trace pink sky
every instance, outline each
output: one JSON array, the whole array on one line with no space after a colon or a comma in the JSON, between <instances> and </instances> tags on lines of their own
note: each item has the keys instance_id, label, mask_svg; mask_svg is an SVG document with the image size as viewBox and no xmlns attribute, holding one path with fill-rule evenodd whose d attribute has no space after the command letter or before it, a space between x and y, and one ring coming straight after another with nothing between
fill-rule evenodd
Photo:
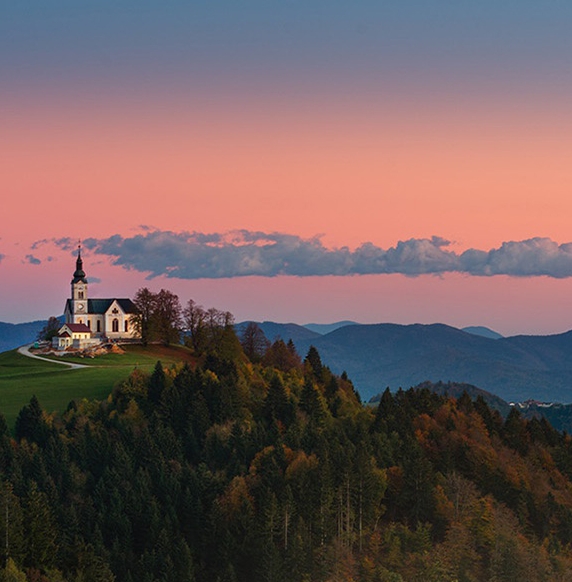
<instances>
[{"instance_id":1,"label":"pink sky","mask_svg":"<svg viewBox=\"0 0 572 582\"><path fill-rule=\"evenodd\" d=\"M479 96L454 103L435 98L375 99L364 96L327 102L251 99L234 101L198 99L190 103L180 98L158 95L137 103L112 100L64 99L10 101L0 135L0 182L3 208L0 220L0 321L25 321L62 313L73 265L71 254L50 246L30 252L31 243L40 239L130 236L144 225L170 231L224 232L235 229L294 234L306 238L321 234L325 246L357 246L367 240L386 249L401 240L438 235L454 242L455 250L496 248L505 241L547 236L559 243L571 241L569 223L572 212L571 115L568 107L557 103L542 114L534 101L511 102ZM363 322L445 322L456 326L484 324L506 334L560 332L572 327L570 279L481 277L453 274L410 278L400 275L333 277L252 277L217 280L145 280L145 274L126 271L86 252L86 271L103 282L91 285L91 296L131 295L141 286L173 288L185 302L191 296L203 304L231 310L241 319L307 322L352 319ZM25 255L32 253L43 261L41 265L26 264Z\"/></svg>"}]
</instances>

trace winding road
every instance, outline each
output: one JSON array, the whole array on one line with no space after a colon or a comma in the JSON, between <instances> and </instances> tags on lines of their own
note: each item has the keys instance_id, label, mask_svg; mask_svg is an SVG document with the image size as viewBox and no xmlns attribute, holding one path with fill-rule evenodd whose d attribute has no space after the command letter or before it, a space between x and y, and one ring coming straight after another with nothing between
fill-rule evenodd
<instances>
[{"instance_id":1,"label":"winding road","mask_svg":"<svg viewBox=\"0 0 572 582\"><path fill-rule=\"evenodd\" d=\"M34 345L32 344L28 344L18 348L18 353L28 357L52 363L60 364L68 367L68 369L78 369L88 367L88 366L81 364L67 362L54 360L39 356L34 354L30 352L30 348Z\"/></svg>"}]
</instances>

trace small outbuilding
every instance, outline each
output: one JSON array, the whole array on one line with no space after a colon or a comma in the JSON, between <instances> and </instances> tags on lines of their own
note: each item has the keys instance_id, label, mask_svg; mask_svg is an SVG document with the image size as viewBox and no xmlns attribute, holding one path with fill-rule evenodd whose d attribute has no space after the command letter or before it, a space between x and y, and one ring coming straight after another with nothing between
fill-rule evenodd
<instances>
[{"instance_id":1,"label":"small outbuilding","mask_svg":"<svg viewBox=\"0 0 572 582\"><path fill-rule=\"evenodd\" d=\"M84 349L100 343L99 338L94 338L90 329L88 326L82 323L65 323L59 330L57 335L52 338L52 345L55 349L62 350L72 347L75 349Z\"/></svg>"}]
</instances>

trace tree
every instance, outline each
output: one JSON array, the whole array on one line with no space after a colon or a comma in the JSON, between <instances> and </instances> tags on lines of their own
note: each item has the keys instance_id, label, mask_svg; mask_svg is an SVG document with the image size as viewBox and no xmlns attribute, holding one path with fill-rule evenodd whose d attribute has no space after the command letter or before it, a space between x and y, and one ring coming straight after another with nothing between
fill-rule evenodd
<instances>
[{"instance_id":1,"label":"tree","mask_svg":"<svg viewBox=\"0 0 572 582\"><path fill-rule=\"evenodd\" d=\"M228 326L233 324L234 320L232 314L218 310L215 308L209 308L206 313L206 322L208 338L208 350L216 352L222 338L223 330Z\"/></svg>"},{"instance_id":2,"label":"tree","mask_svg":"<svg viewBox=\"0 0 572 582\"><path fill-rule=\"evenodd\" d=\"M31 399L29 404L22 408L16 420L15 433L18 439L26 438L28 441L37 443L42 446L47 439L48 433L48 427L43 417L43 412L35 394Z\"/></svg>"},{"instance_id":3,"label":"tree","mask_svg":"<svg viewBox=\"0 0 572 582\"><path fill-rule=\"evenodd\" d=\"M43 341L51 341L53 337L57 335L59 330L62 325L57 317L53 316L50 316L46 324L40 331L37 336L38 340Z\"/></svg>"},{"instance_id":4,"label":"tree","mask_svg":"<svg viewBox=\"0 0 572 582\"><path fill-rule=\"evenodd\" d=\"M184 330L186 333L186 343L190 343L196 354L200 354L205 350L207 340L206 333L206 313L202 306L198 305L194 300L190 299L185 307L183 311L183 316Z\"/></svg>"},{"instance_id":5,"label":"tree","mask_svg":"<svg viewBox=\"0 0 572 582\"><path fill-rule=\"evenodd\" d=\"M38 490L36 483L32 482L27 498L26 505L26 518L25 522L26 530L26 536L28 544L28 563L36 567L49 566L53 564L56 558L57 547L56 542L57 532L55 519L49 504L48 498L46 494Z\"/></svg>"},{"instance_id":6,"label":"tree","mask_svg":"<svg viewBox=\"0 0 572 582\"><path fill-rule=\"evenodd\" d=\"M263 331L256 322L249 322L242 331L240 337L240 343L245 354L252 362L259 361L266 352L270 344Z\"/></svg>"},{"instance_id":7,"label":"tree","mask_svg":"<svg viewBox=\"0 0 572 582\"><path fill-rule=\"evenodd\" d=\"M263 358L263 365L275 367L284 372L288 372L293 369L301 366L301 360L295 349L293 342L290 340L286 345L282 339L278 339L268 348Z\"/></svg>"},{"instance_id":8,"label":"tree","mask_svg":"<svg viewBox=\"0 0 572 582\"><path fill-rule=\"evenodd\" d=\"M323 380L323 367L319 353L317 349L312 345L310 347L304 362L309 365L312 371L315 378L319 382Z\"/></svg>"},{"instance_id":9,"label":"tree","mask_svg":"<svg viewBox=\"0 0 572 582\"><path fill-rule=\"evenodd\" d=\"M278 375L274 375L271 379L267 396L264 405L264 412L269 417L282 422L287 425L293 420L295 412L294 407L290 400L282 382Z\"/></svg>"},{"instance_id":10,"label":"tree","mask_svg":"<svg viewBox=\"0 0 572 582\"><path fill-rule=\"evenodd\" d=\"M185 343L191 346L197 355L201 355L206 352L213 353L226 357L236 357L241 350L234 329L234 316L229 312L213 308L205 309L193 300L189 300L182 313L183 319L183 328L186 334Z\"/></svg>"},{"instance_id":11,"label":"tree","mask_svg":"<svg viewBox=\"0 0 572 582\"><path fill-rule=\"evenodd\" d=\"M5 568L2 572L2 576L0 579L4 582L27 582L27 576L23 571L18 568L16 564L12 558L8 558Z\"/></svg>"},{"instance_id":12,"label":"tree","mask_svg":"<svg viewBox=\"0 0 572 582\"><path fill-rule=\"evenodd\" d=\"M148 398L155 404L159 403L164 390L166 386L166 376L162 365L160 361L157 361L153 372L148 383Z\"/></svg>"},{"instance_id":13,"label":"tree","mask_svg":"<svg viewBox=\"0 0 572 582\"><path fill-rule=\"evenodd\" d=\"M155 320L158 338L164 345L168 345L172 343L179 343L182 325L181 314L181 306L177 295L162 288L156 297L156 307L153 320Z\"/></svg>"},{"instance_id":14,"label":"tree","mask_svg":"<svg viewBox=\"0 0 572 582\"><path fill-rule=\"evenodd\" d=\"M153 293L147 288L140 288L137 292L133 300L137 310L133 320L136 329L141 338L143 345L147 345L149 341L152 341L154 332L153 326L154 322L154 316L157 306L157 294Z\"/></svg>"},{"instance_id":15,"label":"tree","mask_svg":"<svg viewBox=\"0 0 572 582\"><path fill-rule=\"evenodd\" d=\"M322 397L311 378L307 377L306 378L301 392L299 405L301 410L307 413L307 414L310 419L318 424L322 424L326 416L326 406Z\"/></svg>"},{"instance_id":16,"label":"tree","mask_svg":"<svg viewBox=\"0 0 572 582\"><path fill-rule=\"evenodd\" d=\"M2 563L13 557L19 564L25 554L26 546L26 540L24 532L24 518L19 498L14 494L12 484L7 482L0 485L0 543L3 549L2 556Z\"/></svg>"}]
</instances>

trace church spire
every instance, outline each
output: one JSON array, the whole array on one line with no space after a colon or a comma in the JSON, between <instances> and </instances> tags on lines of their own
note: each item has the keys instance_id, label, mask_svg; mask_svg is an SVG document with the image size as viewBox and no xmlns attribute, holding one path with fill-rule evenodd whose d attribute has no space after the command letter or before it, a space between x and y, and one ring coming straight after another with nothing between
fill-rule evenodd
<instances>
[{"instance_id":1,"label":"church spire","mask_svg":"<svg viewBox=\"0 0 572 582\"><path fill-rule=\"evenodd\" d=\"M76 269L73 275L72 285L73 284L81 282L87 284L86 274L83 269L83 261L81 257L81 240L78 245L78 254L76 262Z\"/></svg>"}]
</instances>

